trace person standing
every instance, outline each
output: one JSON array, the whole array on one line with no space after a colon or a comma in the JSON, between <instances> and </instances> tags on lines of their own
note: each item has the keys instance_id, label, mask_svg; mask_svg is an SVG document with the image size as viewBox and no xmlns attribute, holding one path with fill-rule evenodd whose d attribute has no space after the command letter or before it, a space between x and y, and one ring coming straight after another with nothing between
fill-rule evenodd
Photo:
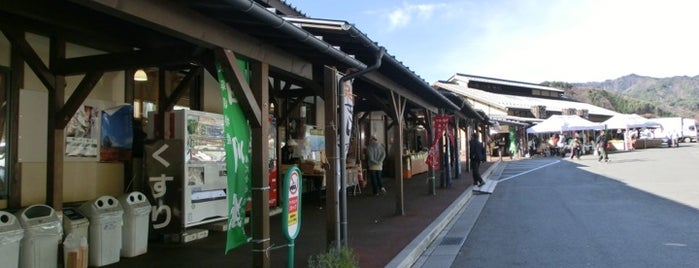
<instances>
[{"instance_id":1,"label":"person standing","mask_svg":"<svg viewBox=\"0 0 699 268\"><path fill-rule=\"evenodd\" d=\"M366 153L369 176L372 185L373 195L385 194L386 190L383 185L382 180L382 172L383 162L386 156L385 150L382 144L378 142L377 138L374 136L372 136L368 145L367 144Z\"/></svg>"},{"instance_id":2,"label":"person standing","mask_svg":"<svg viewBox=\"0 0 699 268\"><path fill-rule=\"evenodd\" d=\"M481 163L486 161L486 157L485 150L482 143L478 139L478 135L475 133L473 133L469 142L470 167L471 167L473 174L474 185L479 187L485 185L485 183L480 174L479 168Z\"/></svg>"},{"instance_id":3,"label":"person standing","mask_svg":"<svg viewBox=\"0 0 699 268\"><path fill-rule=\"evenodd\" d=\"M295 149L298 144L297 144L295 140L291 139L282 147L281 152L282 157L281 160L282 164L291 164L295 163L297 159L295 157Z\"/></svg>"},{"instance_id":4,"label":"person standing","mask_svg":"<svg viewBox=\"0 0 699 268\"><path fill-rule=\"evenodd\" d=\"M601 130L599 135L596 139L595 141L597 149L599 152L599 157L598 162L603 160L601 159L604 159L606 163L607 162L609 161L606 149L608 144L608 139L606 135L604 130Z\"/></svg>"},{"instance_id":5,"label":"person standing","mask_svg":"<svg viewBox=\"0 0 699 268\"><path fill-rule=\"evenodd\" d=\"M572 160L575 156L575 158L580 159L581 153L581 143L578 137L573 137L575 138L571 139L570 150L571 148L571 154L570 159Z\"/></svg>"}]
</instances>

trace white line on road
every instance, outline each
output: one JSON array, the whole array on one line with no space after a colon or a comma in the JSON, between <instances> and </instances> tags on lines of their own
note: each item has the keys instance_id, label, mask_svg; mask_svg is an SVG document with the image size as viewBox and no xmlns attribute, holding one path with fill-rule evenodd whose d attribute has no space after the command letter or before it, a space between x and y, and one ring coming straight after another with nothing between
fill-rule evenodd
<instances>
[{"instance_id":1,"label":"white line on road","mask_svg":"<svg viewBox=\"0 0 699 268\"><path fill-rule=\"evenodd\" d=\"M562 160L557 160L555 161L547 164L530 170L526 171L510 176L503 179L499 179L498 182L502 182L513 178L518 176L526 174L539 169L550 166L551 165L559 163Z\"/></svg>"}]
</instances>

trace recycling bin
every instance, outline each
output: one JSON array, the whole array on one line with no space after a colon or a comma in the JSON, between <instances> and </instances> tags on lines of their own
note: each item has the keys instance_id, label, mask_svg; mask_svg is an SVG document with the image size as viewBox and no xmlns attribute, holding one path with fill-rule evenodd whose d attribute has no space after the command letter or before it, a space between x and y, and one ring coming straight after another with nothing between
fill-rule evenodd
<instances>
[{"instance_id":1,"label":"recycling bin","mask_svg":"<svg viewBox=\"0 0 699 268\"><path fill-rule=\"evenodd\" d=\"M147 253L148 241L148 236L150 220L149 215L151 210L151 206L148 200L144 194L140 192L133 192L120 196L118 199L124 211L123 217L122 240L121 257L133 257Z\"/></svg>"},{"instance_id":2,"label":"recycling bin","mask_svg":"<svg viewBox=\"0 0 699 268\"><path fill-rule=\"evenodd\" d=\"M62 229L61 222L56 214L55 210L49 206L41 204L36 204L20 210L16 215L24 229L24 236L21 241L20 248L20 258L19 263L21 268L38 267L36 268L53 267L58 267L58 252L59 246L62 240Z\"/></svg>"},{"instance_id":3,"label":"recycling bin","mask_svg":"<svg viewBox=\"0 0 699 268\"><path fill-rule=\"evenodd\" d=\"M119 261L122 241L123 210L119 202L116 198L109 196L102 196L98 198L83 204L79 207L79 211L89 219L89 233L88 237L89 251L89 265L98 267L115 263Z\"/></svg>"},{"instance_id":4,"label":"recycling bin","mask_svg":"<svg viewBox=\"0 0 699 268\"><path fill-rule=\"evenodd\" d=\"M20 242L25 234L16 216L8 212L0 211L0 261L0 267L19 267Z\"/></svg>"}]
</instances>

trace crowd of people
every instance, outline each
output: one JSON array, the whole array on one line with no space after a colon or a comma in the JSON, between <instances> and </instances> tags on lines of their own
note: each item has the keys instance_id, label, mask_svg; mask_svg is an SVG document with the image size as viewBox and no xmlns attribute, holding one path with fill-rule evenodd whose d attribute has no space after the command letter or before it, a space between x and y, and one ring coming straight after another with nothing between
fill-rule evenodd
<instances>
[{"instance_id":1,"label":"crowd of people","mask_svg":"<svg viewBox=\"0 0 699 268\"><path fill-rule=\"evenodd\" d=\"M530 135L527 144L527 156L549 156L568 157L571 159L579 159L586 154L593 154L603 160L608 161L608 157L607 153L610 148L609 140L613 137L603 130L594 135L587 135L581 132L572 132L567 135L563 134L552 134L544 136Z\"/></svg>"}]
</instances>

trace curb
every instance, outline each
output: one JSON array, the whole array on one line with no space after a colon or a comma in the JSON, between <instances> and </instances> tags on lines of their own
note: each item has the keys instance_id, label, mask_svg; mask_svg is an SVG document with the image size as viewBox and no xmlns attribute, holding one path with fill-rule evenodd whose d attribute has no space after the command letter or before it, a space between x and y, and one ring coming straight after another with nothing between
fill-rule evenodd
<instances>
[{"instance_id":1,"label":"curb","mask_svg":"<svg viewBox=\"0 0 699 268\"><path fill-rule=\"evenodd\" d=\"M451 221L468 202L473 195L472 186L469 186L466 190L429 225L384 267L408 268L412 266L421 256L430 245ZM503 161L497 161L492 165L481 175L485 181L487 180L493 172Z\"/></svg>"}]
</instances>

